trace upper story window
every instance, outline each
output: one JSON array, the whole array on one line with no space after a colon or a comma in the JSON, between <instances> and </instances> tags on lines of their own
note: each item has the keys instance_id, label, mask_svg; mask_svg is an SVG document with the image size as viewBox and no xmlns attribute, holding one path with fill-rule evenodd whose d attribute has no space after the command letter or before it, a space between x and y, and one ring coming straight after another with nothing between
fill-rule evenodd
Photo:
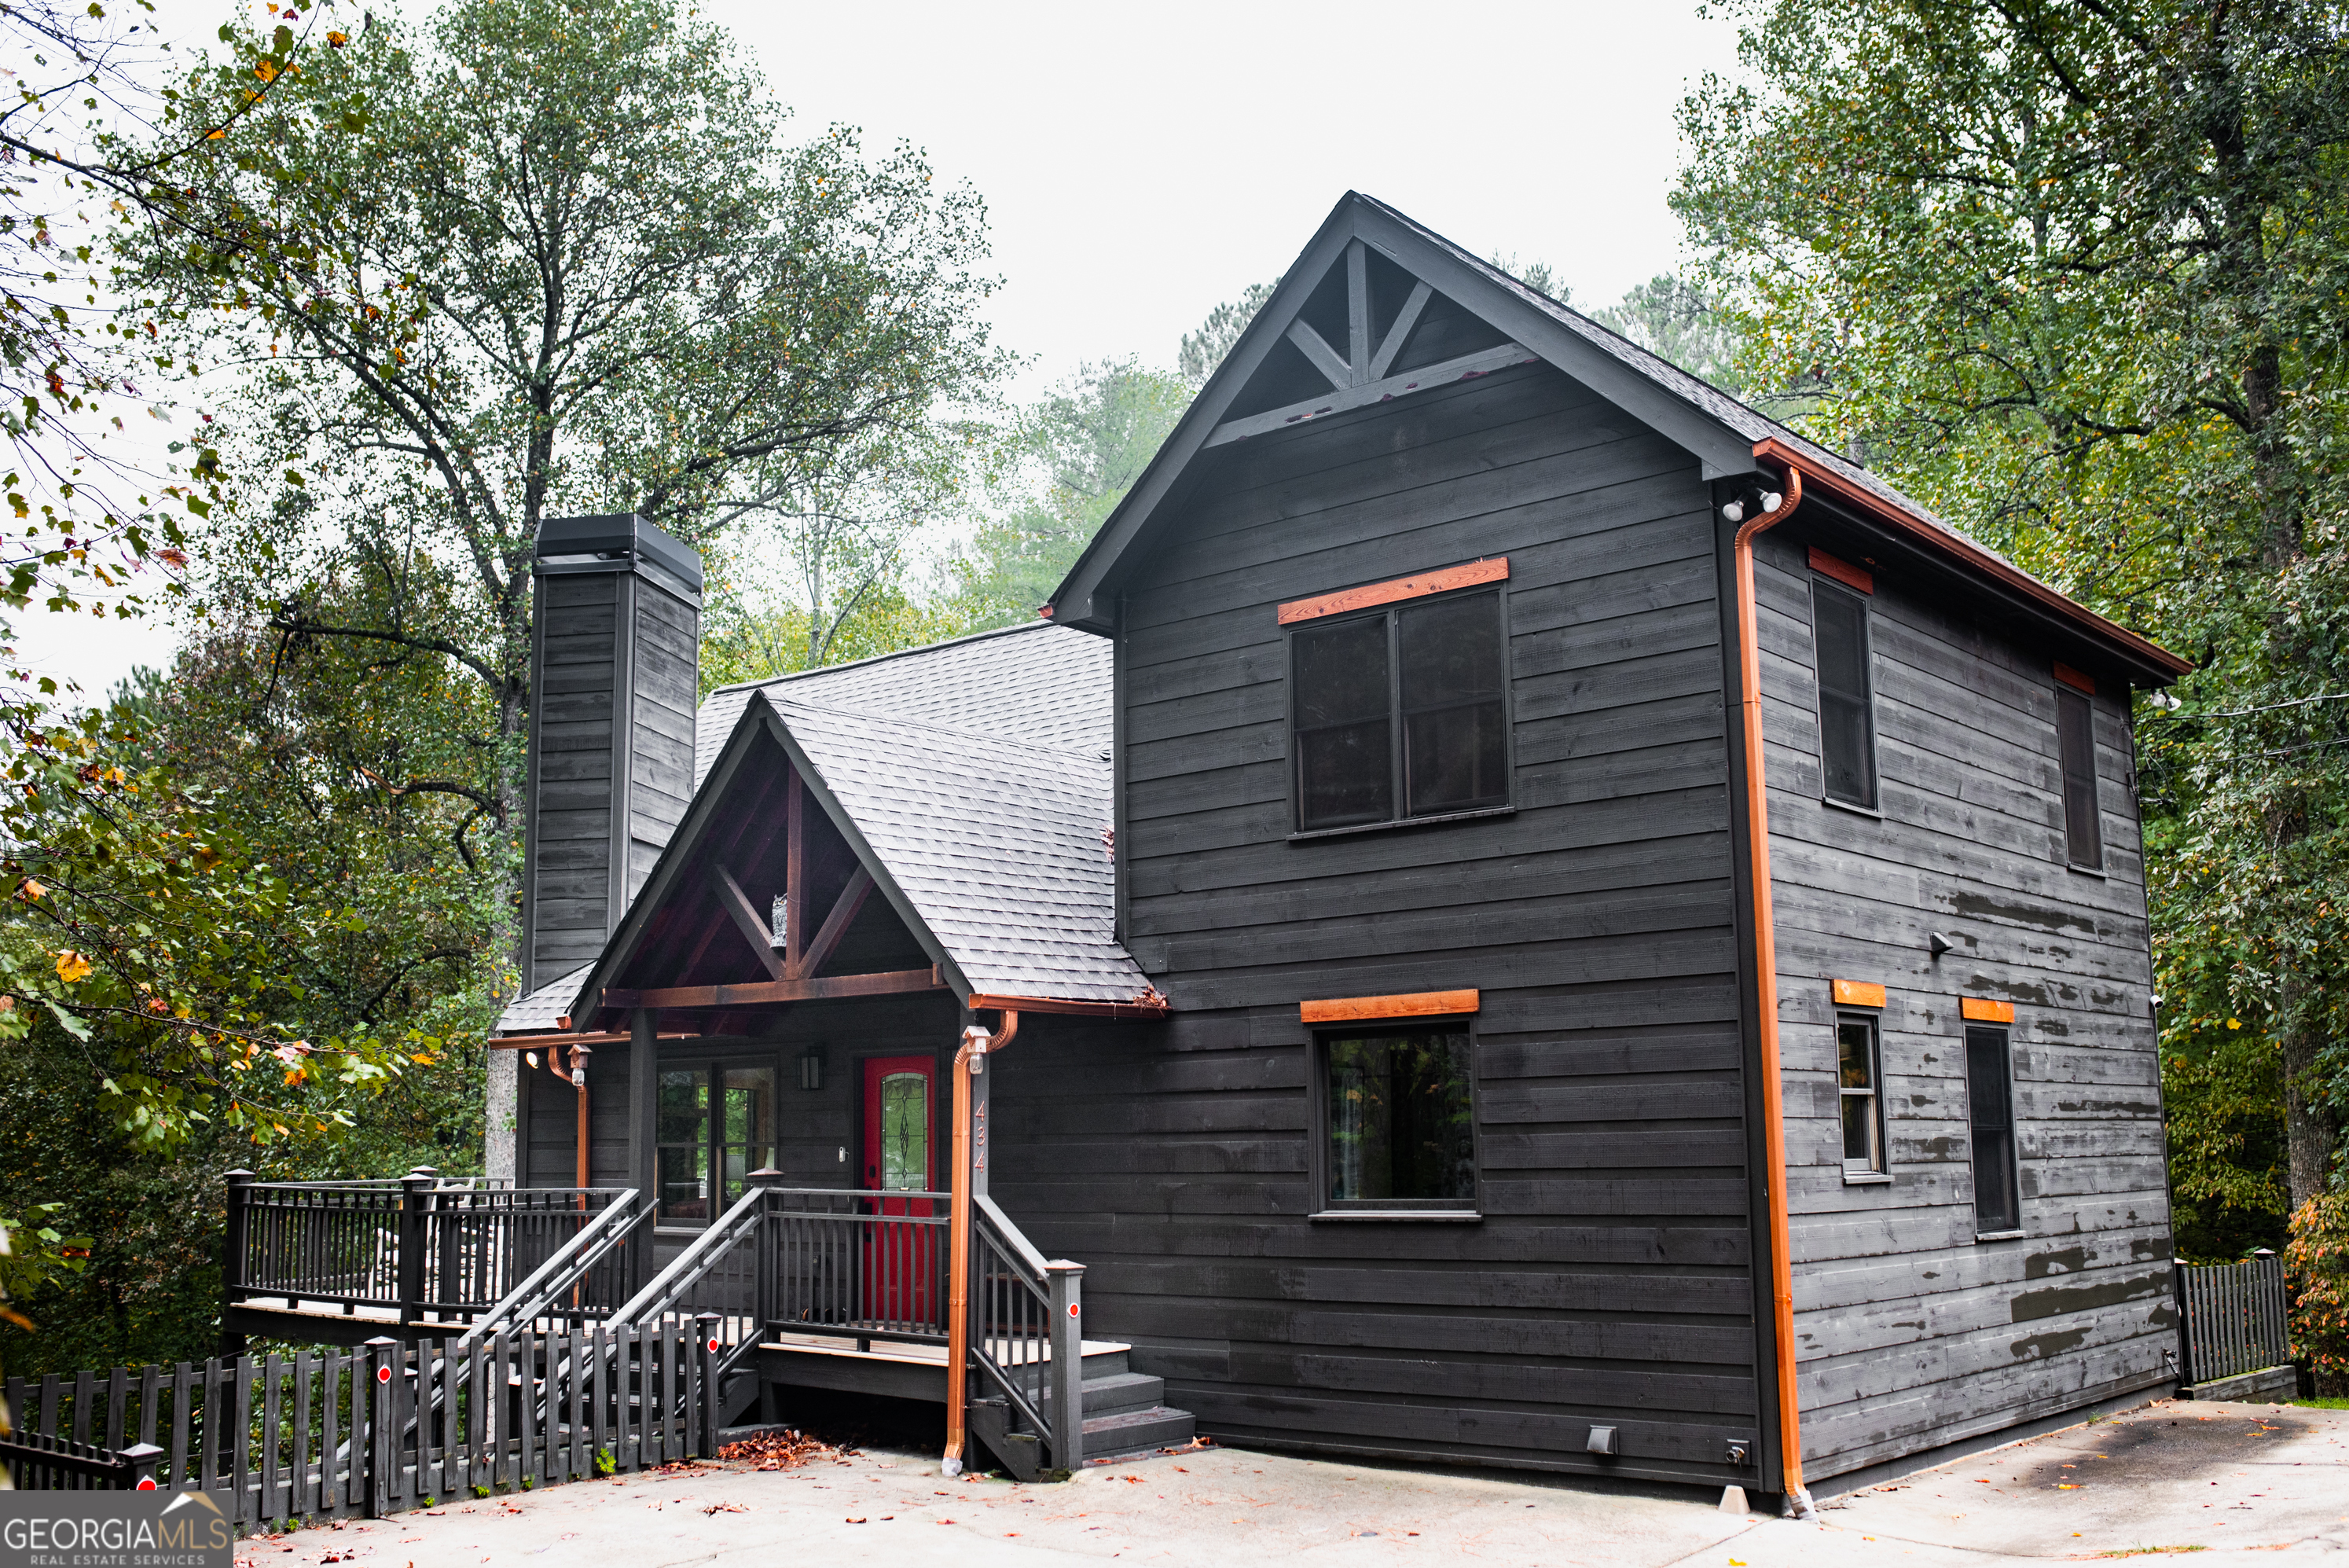
<instances>
[{"instance_id":1,"label":"upper story window","mask_svg":"<svg viewBox=\"0 0 2349 1568\"><path fill-rule=\"evenodd\" d=\"M1506 646L1498 590L1437 597L1297 628L1291 634L1291 721L1299 830L1307 832L1441 815L1508 805Z\"/></svg>"},{"instance_id":2,"label":"upper story window","mask_svg":"<svg viewBox=\"0 0 2349 1568\"><path fill-rule=\"evenodd\" d=\"M2092 706L2086 695L2066 683L2056 688L2057 730L2061 762L2067 859L2073 866L2101 871L2103 859Z\"/></svg>"},{"instance_id":3,"label":"upper story window","mask_svg":"<svg viewBox=\"0 0 2349 1568\"><path fill-rule=\"evenodd\" d=\"M1829 800L1872 810L1878 806L1867 599L1843 587L1815 577L1813 584L1813 616L1823 794Z\"/></svg>"}]
</instances>

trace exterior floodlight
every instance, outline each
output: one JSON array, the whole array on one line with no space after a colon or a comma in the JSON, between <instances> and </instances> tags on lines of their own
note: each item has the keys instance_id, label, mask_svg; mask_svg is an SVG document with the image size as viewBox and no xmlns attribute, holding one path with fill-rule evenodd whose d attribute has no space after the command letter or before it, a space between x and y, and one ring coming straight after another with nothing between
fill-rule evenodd
<instances>
[{"instance_id":1,"label":"exterior floodlight","mask_svg":"<svg viewBox=\"0 0 2349 1568\"><path fill-rule=\"evenodd\" d=\"M1763 492L1760 496L1760 502L1764 514L1774 514L1778 511L1783 503L1783 494L1777 492Z\"/></svg>"},{"instance_id":2,"label":"exterior floodlight","mask_svg":"<svg viewBox=\"0 0 2349 1568\"><path fill-rule=\"evenodd\" d=\"M1723 505L1722 514L1724 520L1733 524L1741 522L1744 514L1744 509L1743 502L1739 500L1733 500Z\"/></svg>"}]
</instances>

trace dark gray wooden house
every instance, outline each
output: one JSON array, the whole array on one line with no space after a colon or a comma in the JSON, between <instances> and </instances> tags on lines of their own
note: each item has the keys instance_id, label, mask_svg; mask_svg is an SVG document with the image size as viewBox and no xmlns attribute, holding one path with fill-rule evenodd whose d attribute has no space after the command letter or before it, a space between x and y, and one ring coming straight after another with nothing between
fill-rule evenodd
<instances>
[{"instance_id":1,"label":"dark gray wooden house","mask_svg":"<svg viewBox=\"0 0 2349 1568\"><path fill-rule=\"evenodd\" d=\"M2175 1376L2169 1235L2131 728L2131 695L2187 668L1944 525L1877 479L1362 196L1346 196L1036 624L716 693L688 722L698 572L657 530L621 518L543 543L526 989L501 1044L528 1049L516 1165L525 1183L637 1188L677 1251L764 1180L861 1193L868 1213L926 1214L954 1179L952 1063L968 1025L1019 1033L988 1057L978 1159L992 1204L1043 1251L1083 1264L1083 1327L1105 1355L1097 1451L1201 1431L1238 1443L1793 1490L1963 1438L2141 1396ZM775 1358L769 1381L890 1391L885 1340ZM860 1334L786 1302L761 1332Z\"/></svg>"}]
</instances>

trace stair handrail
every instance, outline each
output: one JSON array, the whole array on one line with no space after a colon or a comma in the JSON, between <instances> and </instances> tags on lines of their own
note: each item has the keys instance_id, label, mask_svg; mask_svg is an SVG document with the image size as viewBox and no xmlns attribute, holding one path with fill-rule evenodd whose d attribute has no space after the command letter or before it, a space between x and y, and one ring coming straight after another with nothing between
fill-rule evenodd
<instances>
[{"instance_id":1,"label":"stair handrail","mask_svg":"<svg viewBox=\"0 0 2349 1568\"><path fill-rule=\"evenodd\" d=\"M969 1359L984 1383L991 1386L1033 1427L1059 1467L1072 1470L1082 1463L1082 1342L1079 1283L1084 1268L1067 1262L1048 1261L985 1192L974 1193L974 1269L983 1274L988 1253L1009 1263L1040 1321L1008 1334L992 1328L985 1316L991 1293L982 1287L970 1293ZM995 1337L1025 1342L1026 1359L1007 1367L988 1347ZM1049 1345L1050 1397L1046 1397L1045 1349ZM1032 1381L1034 1398L1023 1382Z\"/></svg>"},{"instance_id":2,"label":"stair handrail","mask_svg":"<svg viewBox=\"0 0 2349 1568\"><path fill-rule=\"evenodd\" d=\"M630 1236L649 1210L639 1212L640 1189L631 1188L621 1190L614 1200L466 1330L458 1342L468 1348L476 1340L504 1331L512 1324L532 1321L544 1314L553 1298L572 1288Z\"/></svg>"},{"instance_id":3,"label":"stair handrail","mask_svg":"<svg viewBox=\"0 0 2349 1568\"><path fill-rule=\"evenodd\" d=\"M705 1230L629 1301L610 1314L615 1323L640 1323L673 1309L678 1298L746 1237L755 1236L765 1210L767 1189L753 1187L718 1220Z\"/></svg>"}]
</instances>

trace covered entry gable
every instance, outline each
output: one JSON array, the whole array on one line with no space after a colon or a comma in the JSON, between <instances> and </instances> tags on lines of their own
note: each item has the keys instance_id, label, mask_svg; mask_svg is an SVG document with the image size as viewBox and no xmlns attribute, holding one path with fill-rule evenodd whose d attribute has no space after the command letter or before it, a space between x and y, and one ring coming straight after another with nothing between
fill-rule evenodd
<instances>
[{"instance_id":1,"label":"covered entry gable","mask_svg":"<svg viewBox=\"0 0 2349 1568\"><path fill-rule=\"evenodd\" d=\"M819 997L940 988L974 1005L1004 999L1076 1011L1120 1012L1162 1005L1113 933L1108 649L1096 639L1042 624L715 693L703 707L699 777L688 815L599 961L564 986L574 1029L613 1028L626 1009L753 1007Z\"/></svg>"}]
</instances>

